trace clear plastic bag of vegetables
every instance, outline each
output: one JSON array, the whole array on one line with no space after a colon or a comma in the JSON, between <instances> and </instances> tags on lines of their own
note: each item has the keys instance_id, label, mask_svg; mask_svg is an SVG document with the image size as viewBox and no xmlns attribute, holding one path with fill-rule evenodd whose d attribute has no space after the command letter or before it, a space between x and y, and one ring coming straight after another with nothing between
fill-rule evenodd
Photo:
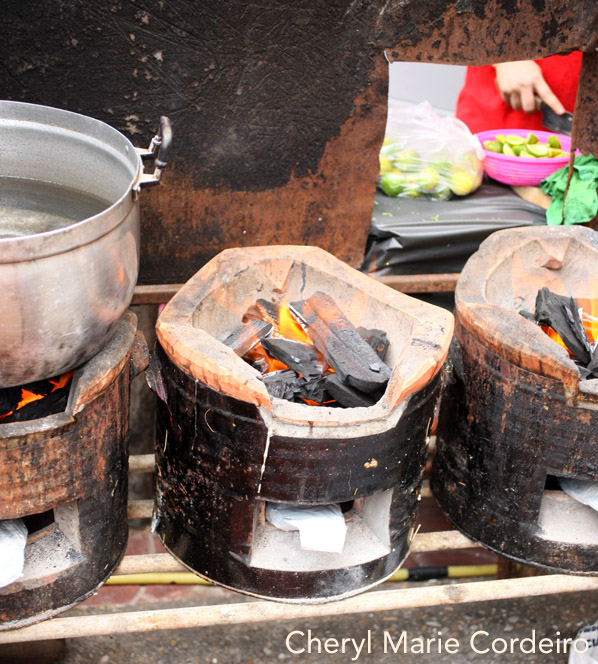
<instances>
[{"instance_id":1,"label":"clear plastic bag of vegetables","mask_svg":"<svg viewBox=\"0 0 598 664\"><path fill-rule=\"evenodd\" d=\"M482 162L484 154L478 141L463 122L452 116L439 116L427 101L414 106L395 103L390 105L385 138L380 154L380 173L377 186L386 194L395 197L417 198L424 195L432 199L445 200L454 195L463 196L472 193L480 186L483 174Z\"/></svg>"}]
</instances>

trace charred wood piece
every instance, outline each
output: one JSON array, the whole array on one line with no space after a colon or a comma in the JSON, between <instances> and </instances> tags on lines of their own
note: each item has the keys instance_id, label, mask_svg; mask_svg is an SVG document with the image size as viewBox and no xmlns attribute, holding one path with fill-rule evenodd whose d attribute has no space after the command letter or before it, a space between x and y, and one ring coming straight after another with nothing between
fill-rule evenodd
<instances>
[{"instance_id":1,"label":"charred wood piece","mask_svg":"<svg viewBox=\"0 0 598 664\"><path fill-rule=\"evenodd\" d=\"M307 381L302 385L301 391L297 393L297 397L301 399L305 399L319 404L323 404L333 398L326 389L326 384L327 376L323 376Z\"/></svg>"},{"instance_id":2,"label":"charred wood piece","mask_svg":"<svg viewBox=\"0 0 598 664\"><path fill-rule=\"evenodd\" d=\"M376 353L381 360L384 360L389 346L389 340L385 331L373 328L371 329L360 327L357 330L359 334L363 339Z\"/></svg>"},{"instance_id":3,"label":"charred wood piece","mask_svg":"<svg viewBox=\"0 0 598 664\"><path fill-rule=\"evenodd\" d=\"M325 379L325 384L326 390L338 403L347 408L358 407L368 407L374 405L378 401L371 396L342 383L336 374L329 374Z\"/></svg>"},{"instance_id":4,"label":"charred wood piece","mask_svg":"<svg viewBox=\"0 0 598 664\"><path fill-rule=\"evenodd\" d=\"M567 347L584 366L588 365L592 359L592 350L579 313L578 307L573 298L559 295L544 287L538 293L536 300L536 321L541 324L550 326L560 336Z\"/></svg>"},{"instance_id":5,"label":"charred wood piece","mask_svg":"<svg viewBox=\"0 0 598 664\"><path fill-rule=\"evenodd\" d=\"M301 393L305 381L301 378L291 369L286 369L265 374L262 379L270 396L288 400L293 400L295 396Z\"/></svg>"},{"instance_id":6,"label":"charred wood piece","mask_svg":"<svg viewBox=\"0 0 598 664\"><path fill-rule=\"evenodd\" d=\"M279 305L264 299L260 298L252 305L248 309L243 316L242 322L246 323L252 320L261 320L269 322L276 328L279 324Z\"/></svg>"},{"instance_id":7,"label":"charred wood piece","mask_svg":"<svg viewBox=\"0 0 598 664\"><path fill-rule=\"evenodd\" d=\"M259 342L272 333L273 329L273 325L267 321L259 320L252 320L240 325L223 340L224 344L229 347L238 355L242 357L247 353Z\"/></svg>"},{"instance_id":8,"label":"charred wood piece","mask_svg":"<svg viewBox=\"0 0 598 664\"><path fill-rule=\"evenodd\" d=\"M313 346L300 342L287 339L276 338L262 339L262 345L270 356L282 362L292 369L298 374L308 379L320 377L323 372L323 368L322 363L318 361L317 352Z\"/></svg>"},{"instance_id":9,"label":"charred wood piece","mask_svg":"<svg viewBox=\"0 0 598 664\"><path fill-rule=\"evenodd\" d=\"M321 292L317 292L307 300L296 302L290 304L291 313L299 319L314 344L337 374L342 382L366 393L374 392L384 387L390 378L391 370L362 338L331 297Z\"/></svg>"}]
</instances>

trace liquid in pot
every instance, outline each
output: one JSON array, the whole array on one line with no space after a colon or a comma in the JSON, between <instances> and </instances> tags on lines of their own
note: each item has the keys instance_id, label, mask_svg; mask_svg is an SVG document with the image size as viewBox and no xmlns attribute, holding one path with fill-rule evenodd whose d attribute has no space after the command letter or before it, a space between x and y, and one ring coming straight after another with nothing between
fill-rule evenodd
<instances>
[{"instance_id":1,"label":"liquid in pot","mask_svg":"<svg viewBox=\"0 0 598 664\"><path fill-rule=\"evenodd\" d=\"M87 193L50 183L35 180L7 177L0 177L0 239L38 234L62 228L76 223L101 212L111 205L111 202L100 199Z\"/></svg>"}]
</instances>

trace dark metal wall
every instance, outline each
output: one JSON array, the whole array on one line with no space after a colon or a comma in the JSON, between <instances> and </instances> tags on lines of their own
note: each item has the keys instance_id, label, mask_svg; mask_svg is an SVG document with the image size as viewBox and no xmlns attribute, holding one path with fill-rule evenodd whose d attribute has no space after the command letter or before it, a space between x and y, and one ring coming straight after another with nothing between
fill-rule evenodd
<instances>
[{"instance_id":1,"label":"dark metal wall","mask_svg":"<svg viewBox=\"0 0 598 664\"><path fill-rule=\"evenodd\" d=\"M147 144L161 114L170 115L175 133L172 164L161 187L143 196L141 283L183 282L213 256L226 247L290 243L319 245L355 266L361 262L370 221L378 165L377 156L384 132L387 97L387 58L399 60L475 64L564 53L577 48L592 52L598 39L598 7L594 0L532 0L385 0L279 1L142 0L134 3L85 0L4 0L0 45L0 97L56 106L100 118L127 134L137 146ZM596 130L585 125L584 146L598 145Z\"/></svg>"}]
</instances>

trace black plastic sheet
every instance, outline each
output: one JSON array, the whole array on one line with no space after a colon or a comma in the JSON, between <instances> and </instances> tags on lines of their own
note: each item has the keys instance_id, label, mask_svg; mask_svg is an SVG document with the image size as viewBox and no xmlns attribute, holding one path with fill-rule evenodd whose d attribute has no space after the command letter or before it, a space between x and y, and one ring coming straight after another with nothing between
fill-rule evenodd
<instances>
[{"instance_id":1,"label":"black plastic sheet","mask_svg":"<svg viewBox=\"0 0 598 664\"><path fill-rule=\"evenodd\" d=\"M378 276L398 274L449 273L460 272L470 255L476 251L482 241L494 231L513 227L546 224L545 209L523 200L508 187L494 182L485 182L476 192L464 198L454 198L447 201L435 201L423 198L411 199L389 197L377 190L368 243L362 270Z\"/></svg>"}]
</instances>

